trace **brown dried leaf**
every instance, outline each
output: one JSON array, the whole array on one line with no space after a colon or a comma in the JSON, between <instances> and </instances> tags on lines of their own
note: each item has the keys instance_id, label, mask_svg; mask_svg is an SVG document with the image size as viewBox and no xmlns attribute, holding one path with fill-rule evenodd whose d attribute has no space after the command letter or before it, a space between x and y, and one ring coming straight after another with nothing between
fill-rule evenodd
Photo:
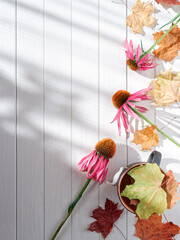
<instances>
[{"instance_id":1,"label":"brown dried leaf","mask_svg":"<svg viewBox=\"0 0 180 240\"><path fill-rule=\"evenodd\" d=\"M178 50L180 50L180 27L179 29L177 25L159 42L159 48L153 51L153 54L157 57L162 60L168 61L172 61L177 55L178 57ZM153 33L154 39L156 41L163 36L164 32L162 31L161 31L154 34Z\"/></svg>"},{"instance_id":2,"label":"brown dried leaf","mask_svg":"<svg viewBox=\"0 0 180 240\"><path fill-rule=\"evenodd\" d=\"M137 0L134 6L133 5L133 10L132 14L130 14L127 18L127 26L131 27L133 31L133 32L138 33L142 33L142 30L143 26L151 27L152 25L156 24L156 20L151 14L155 9L151 3L150 2L142 3L141 0Z\"/></svg>"},{"instance_id":3,"label":"brown dried leaf","mask_svg":"<svg viewBox=\"0 0 180 240\"><path fill-rule=\"evenodd\" d=\"M142 240L173 240L175 235L179 234L180 229L178 225L173 224L172 222L162 223L162 214L160 217L158 214L154 214L148 219L147 220L138 218L138 219L135 225L136 229L136 231L135 236Z\"/></svg>"},{"instance_id":4,"label":"brown dried leaf","mask_svg":"<svg viewBox=\"0 0 180 240\"><path fill-rule=\"evenodd\" d=\"M162 187L165 191L167 195L167 207L168 209L172 209L172 208L180 198L179 199L177 189L180 183L178 183L175 179L173 174L171 170L169 170L165 175L165 177L162 184Z\"/></svg>"},{"instance_id":5,"label":"brown dried leaf","mask_svg":"<svg viewBox=\"0 0 180 240\"><path fill-rule=\"evenodd\" d=\"M138 203L139 205L140 200L136 199L132 199L130 202L130 204L136 206L137 208Z\"/></svg>"},{"instance_id":6,"label":"brown dried leaf","mask_svg":"<svg viewBox=\"0 0 180 240\"><path fill-rule=\"evenodd\" d=\"M152 146L157 146L159 141L159 136L156 132L156 126L154 125L150 126L148 126L145 128L141 130L137 130L134 135L134 138L132 142L136 144L137 146L138 144L142 145L142 150L141 148L142 152L144 150L151 150L152 148Z\"/></svg>"}]
</instances>

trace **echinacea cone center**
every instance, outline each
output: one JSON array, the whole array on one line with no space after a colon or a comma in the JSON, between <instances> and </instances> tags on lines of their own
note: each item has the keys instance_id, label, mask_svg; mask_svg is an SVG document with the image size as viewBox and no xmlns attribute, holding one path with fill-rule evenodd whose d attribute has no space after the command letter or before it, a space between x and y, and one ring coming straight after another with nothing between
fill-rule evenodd
<instances>
[{"instance_id":1,"label":"echinacea cone center","mask_svg":"<svg viewBox=\"0 0 180 240\"><path fill-rule=\"evenodd\" d=\"M135 71L138 69L138 66L136 62L130 59L128 59L127 62L128 67L132 70Z\"/></svg>"},{"instance_id":2,"label":"echinacea cone center","mask_svg":"<svg viewBox=\"0 0 180 240\"><path fill-rule=\"evenodd\" d=\"M128 91L124 90L120 90L118 91L113 95L112 100L114 106L118 109L127 101L130 95L130 93Z\"/></svg>"},{"instance_id":3,"label":"echinacea cone center","mask_svg":"<svg viewBox=\"0 0 180 240\"><path fill-rule=\"evenodd\" d=\"M111 139L109 138L105 138L107 139L104 139L98 142L95 147L96 151L101 154L106 158L108 158L108 159L113 157L116 151L116 146L115 142Z\"/></svg>"}]
</instances>

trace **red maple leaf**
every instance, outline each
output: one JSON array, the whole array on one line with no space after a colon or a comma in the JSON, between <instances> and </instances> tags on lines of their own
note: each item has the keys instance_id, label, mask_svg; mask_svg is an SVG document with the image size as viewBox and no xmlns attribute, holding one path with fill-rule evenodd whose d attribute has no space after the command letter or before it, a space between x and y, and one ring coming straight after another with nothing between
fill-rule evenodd
<instances>
[{"instance_id":1,"label":"red maple leaf","mask_svg":"<svg viewBox=\"0 0 180 240\"><path fill-rule=\"evenodd\" d=\"M158 3L163 3L167 5L173 4L176 5L180 5L180 4L179 0L156 0L157 3L160 4Z\"/></svg>"},{"instance_id":2,"label":"red maple leaf","mask_svg":"<svg viewBox=\"0 0 180 240\"><path fill-rule=\"evenodd\" d=\"M111 231L113 227L113 225L118 219L121 215L123 211L123 209L121 210L117 209L118 203L114 204L111 200L107 199L106 200L105 205L105 209L102 209L100 206L94 210L93 209L93 214L91 217L95 218L96 220L95 222L91 223L90 227L87 229L91 231L96 231L97 233L101 233L104 239L106 238Z\"/></svg>"},{"instance_id":3,"label":"red maple leaf","mask_svg":"<svg viewBox=\"0 0 180 240\"><path fill-rule=\"evenodd\" d=\"M136 231L135 236L142 240L171 240L175 239L173 237L177 234L179 234L180 229L178 225L173 224L172 222L162 223L162 215L160 216L156 213L157 214L153 214L148 220L138 218L138 219L135 225L136 229Z\"/></svg>"}]
</instances>

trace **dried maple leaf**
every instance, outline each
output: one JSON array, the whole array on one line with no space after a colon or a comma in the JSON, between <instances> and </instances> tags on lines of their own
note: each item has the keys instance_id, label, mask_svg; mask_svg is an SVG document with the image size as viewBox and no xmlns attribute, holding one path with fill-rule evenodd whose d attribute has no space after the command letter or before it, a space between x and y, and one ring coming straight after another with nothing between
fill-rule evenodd
<instances>
[{"instance_id":1,"label":"dried maple leaf","mask_svg":"<svg viewBox=\"0 0 180 240\"><path fill-rule=\"evenodd\" d=\"M142 150L151 150L152 146L157 146L159 141L159 136L156 132L156 126L154 125L150 126L148 126L145 128L141 130L137 130L134 135L134 138L132 142L136 144L136 145L141 144L142 148Z\"/></svg>"},{"instance_id":2,"label":"dried maple leaf","mask_svg":"<svg viewBox=\"0 0 180 240\"><path fill-rule=\"evenodd\" d=\"M129 198L130 200L135 199L139 199L140 201L136 209L136 213L140 218L147 219L154 213L158 213L160 214L164 212L167 208L167 204L166 193L161 186L162 182L164 178L164 175L159 168L156 163L152 164L148 163L147 164L136 167L129 171L128 173L135 181L134 183L130 185L126 185L126 188L122 191L121 196L123 196Z\"/></svg>"},{"instance_id":3,"label":"dried maple leaf","mask_svg":"<svg viewBox=\"0 0 180 240\"><path fill-rule=\"evenodd\" d=\"M93 213L92 217L96 219L96 221L92 223L88 229L88 230L92 231L96 231L97 233L101 233L104 239L106 238L111 231L113 227L113 225L118 219L121 215L123 211L124 210L117 209L118 203L114 204L111 200L107 199L106 200L105 205L105 209L103 209L100 207L99 207L93 211Z\"/></svg>"},{"instance_id":4,"label":"dried maple leaf","mask_svg":"<svg viewBox=\"0 0 180 240\"><path fill-rule=\"evenodd\" d=\"M154 214L147 220L146 220L138 218L138 219L135 225L136 231L135 236L142 240L170 240L174 239L174 236L178 234L179 234L180 229L178 225L173 224L172 222L162 223L162 214L160 217L158 214Z\"/></svg>"},{"instance_id":5,"label":"dried maple leaf","mask_svg":"<svg viewBox=\"0 0 180 240\"><path fill-rule=\"evenodd\" d=\"M178 57L178 50L180 50L180 27L179 29L177 25L158 43L159 48L153 51L153 54L157 57L162 60L168 61L172 61L177 55ZM164 33L165 32L161 31L154 34L153 33L154 39L155 41L159 40L164 34Z\"/></svg>"},{"instance_id":6,"label":"dried maple leaf","mask_svg":"<svg viewBox=\"0 0 180 240\"><path fill-rule=\"evenodd\" d=\"M140 201L137 199L132 199L130 202L131 205L137 206L138 205Z\"/></svg>"},{"instance_id":7,"label":"dried maple leaf","mask_svg":"<svg viewBox=\"0 0 180 240\"><path fill-rule=\"evenodd\" d=\"M153 86L153 89L147 93L152 97L155 106L168 106L175 102L176 102L180 101L180 72L174 73L173 73L171 70L171 69L161 73L157 76L157 80L153 80L150 84L150 86Z\"/></svg>"},{"instance_id":8,"label":"dried maple leaf","mask_svg":"<svg viewBox=\"0 0 180 240\"><path fill-rule=\"evenodd\" d=\"M168 209L172 209L172 208L180 198L179 199L177 189L180 183L178 183L175 179L173 174L171 170L169 170L165 175L162 185L162 187L165 191L167 195L167 207Z\"/></svg>"},{"instance_id":9,"label":"dried maple leaf","mask_svg":"<svg viewBox=\"0 0 180 240\"><path fill-rule=\"evenodd\" d=\"M155 0L158 4L161 3L163 3L167 5L173 4L174 5L180 5L180 4L179 0Z\"/></svg>"},{"instance_id":10,"label":"dried maple leaf","mask_svg":"<svg viewBox=\"0 0 180 240\"><path fill-rule=\"evenodd\" d=\"M135 5L133 7L132 15L131 13L127 18L127 26L128 26L132 28L133 32L138 33L142 33L142 29L144 25L145 26L150 27L156 23L156 19L152 16L151 15L151 14L155 9L152 4L148 2L144 3L141 2L141 0L137 0Z\"/></svg>"}]
</instances>

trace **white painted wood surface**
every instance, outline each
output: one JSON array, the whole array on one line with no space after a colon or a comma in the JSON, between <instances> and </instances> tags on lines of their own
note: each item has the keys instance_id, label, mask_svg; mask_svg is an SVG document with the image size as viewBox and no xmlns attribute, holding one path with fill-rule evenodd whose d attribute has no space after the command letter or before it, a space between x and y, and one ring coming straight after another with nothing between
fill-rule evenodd
<instances>
[{"instance_id":1,"label":"white painted wood surface","mask_svg":"<svg viewBox=\"0 0 180 240\"><path fill-rule=\"evenodd\" d=\"M178 71L180 67L180 56L169 64L158 61L159 66L155 69L143 73L133 72L127 68L125 55L121 48L126 37L136 44L142 39L146 49L153 43L152 33L176 14L180 9L176 7L168 9L154 3L159 11L155 14L159 24L154 28L144 27L144 35L133 34L126 24L126 17L136 0L127 1L127 6L122 3L117 4L109 0L0 0L0 79L1 85L0 94L0 150L1 154L0 163L0 240L49 240L65 213L68 206L77 194L85 180L84 174L77 171L76 166L82 157L92 151L97 141L107 137L113 138L117 144L117 152L111 163L107 180L112 180L113 175L123 166L135 161L146 161L150 153L140 151L140 147L131 143L132 135L128 139L124 131L119 138L116 123L110 124L116 112L111 101L112 96L118 89L127 89L131 92L147 87L150 81L161 71L173 65L173 70ZM66 240L103 239L100 235L87 231L88 226L93 220L90 216L93 209L99 205L103 206L107 197L118 203L118 198L115 187L105 184L101 186L95 183L91 184L57 239ZM177 118L163 130L180 142L180 108L175 104L167 108L151 108L146 115L160 127L165 126L173 117ZM162 166L164 170L173 169L176 177L180 182L180 149L162 137L158 149L163 155ZM118 220L117 225L129 240L138 239L133 236L135 231L134 227L135 219L133 215L124 210L122 217ZM165 212L167 218L180 226L180 201L172 209ZM114 229L107 239L123 239L117 229ZM179 234L175 240L180 239Z\"/></svg>"}]
</instances>

